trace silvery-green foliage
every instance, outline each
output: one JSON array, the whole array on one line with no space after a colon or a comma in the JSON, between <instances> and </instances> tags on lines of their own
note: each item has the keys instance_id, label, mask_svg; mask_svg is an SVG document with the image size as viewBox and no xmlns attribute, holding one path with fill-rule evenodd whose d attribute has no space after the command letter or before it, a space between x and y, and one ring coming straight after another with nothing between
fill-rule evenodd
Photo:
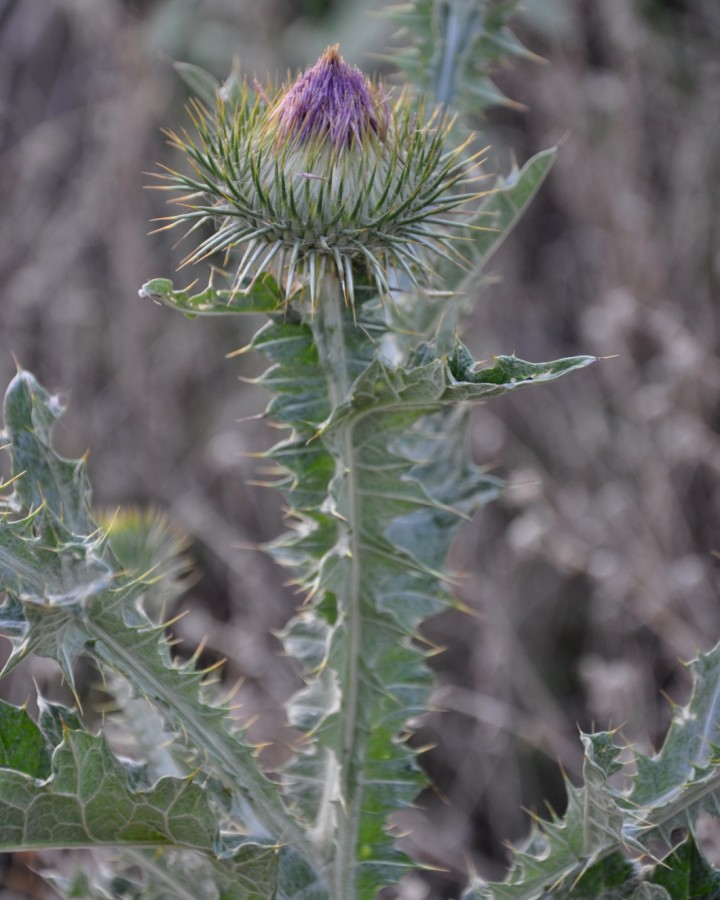
<instances>
[{"instance_id":1,"label":"silvery-green foliage","mask_svg":"<svg viewBox=\"0 0 720 900\"><path fill-rule=\"evenodd\" d=\"M703 897L716 895L720 876L703 858L693 838L700 813L720 814L720 769L717 752L720 741L720 645L687 664L695 686L688 706L675 708L671 726L661 750L652 757L636 752L618 761L623 752L612 732L581 735L585 751L584 784L578 788L567 782L568 808L562 819L538 823L526 847L515 852L513 867L504 884L486 884L480 880L465 894L465 900L532 900L536 898L657 897ZM685 841L657 866L648 865L665 846L670 847L679 834L687 835ZM631 771L631 787L618 791L612 779L624 769ZM645 860L645 867L629 862L632 858Z\"/></svg>"},{"instance_id":2,"label":"silvery-green foliage","mask_svg":"<svg viewBox=\"0 0 720 900\"><path fill-rule=\"evenodd\" d=\"M516 0L411 0L391 8L387 15L400 26L399 36L404 46L386 60L400 69L410 83L435 97L438 102L471 116L491 106L519 106L507 96L494 81L497 69L513 58L538 59L519 40L510 27L510 21L520 5Z\"/></svg>"},{"instance_id":3,"label":"silvery-green foliage","mask_svg":"<svg viewBox=\"0 0 720 900\"><path fill-rule=\"evenodd\" d=\"M273 781L262 771L254 748L235 726L211 673L173 659L162 616L181 585L183 543L155 518L94 518L84 461L63 459L52 449L51 428L63 406L26 372L19 372L5 395L5 434L13 473L0 519L0 577L5 595L0 627L13 644L6 672L33 653L55 660L73 691L77 657L94 659L118 705L117 726L94 734L77 711L40 699L37 723L22 709L0 704L0 849L112 848L114 861L101 860L95 875L49 876L60 894L78 897L369 900L413 866L387 829L392 814L410 805L425 781L407 738L427 707L431 681L426 658L437 650L421 637L420 622L455 602L444 562L454 533L502 486L467 459L467 417L472 405L557 379L594 361L583 356L539 364L504 355L479 365L457 336L458 319L474 298L480 270L528 205L552 165L556 150L544 151L482 192L468 189L478 157L455 145L443 116L416 116L405 94L390 114L381 92L330 48L314 67L272 98L233 77L222 86L192 66L182 70L200 98L194 109L200 140L172 138L194 164L194 175L169 173L169 186L191 190L174 222L216 227L189 256L192 263L219 249L231 270L228 283L189 294L161 277L144 284L141 295L191 317L263 313L266 319L249 344L271 361L257 382L273 395L266 413L286 434L269 452L288 511L288 531L266 549L291 572L304 600L280 637L303 671L303 685L287 705L288 719L303 735L294 757ZM679 897L717 889L717 876L689 837L660 868L632 861L681 829L692 832L700 812L716 812L719 650L690 663L696 690L655 758L636 757L637 773L628 792L615 788L620 752L611 733L585 735L584 785L569 785L566 817L539 824L502 885L475 879L464 898ZM419 0L397 12L415 29L414 50L402 63L434 100L466 110L502 100L488 75L499 58L526 53L506 28L515 3ZM463 233L462 266L452 242Z\"/></svg>"},{"instance_id":4,"label":"silvery-green foliage","mask_svg":"<svg viewBox=\"0 0 720 900\"><path fill-rule=\"evenodd\" d=\"M237 885L227 897L272 897L289 851L276 842L291 840L298 849L303 838L273 784L259 770L254 751L232 727L226 707L205 702L203 687L205 676L190 663L182 665L172 661L162 625L150 617L142 603L150 588L146 575L127 572L115 559L104 534L93 522L84 460L64 460L51 449L50 429L63 406L23 370L11 382L5 397L5 433L12 456L13 493L4 498L0 538L0 575L6 596L0 626L14 646L4 671L10 671L31 653L54 659L74 689L74 659L84 654L121 675L162 713L184 763L183 776L156 777L147 761L119 759L102 735L87 734L74 711L41 701L41 718L36 725L25 712L4 705L1 716L3 745L13 748L0 771L0 845L4 850L73 846L110 846L141 851L154 847L193 848L202 854L202 861L190 866L221 884ZM221 828L223 804L252 809L243 833ZM248 836L248 827L256 828L257 838Z\"/></svg>"},{"instance_id":5,"label":"silvery-green foliage","mask_svg":"<svg viewBox=\"0 0 720 900\"><path fill-rule=\"evenodd\" d=\"M496 489L493 481L463 464L456 445L429 422L414 428L434 411L444 418L459 399L488 398L587 364L588 357L537 366L503 356L492 368L476 372L462 344L451 358L434 358L429 347L419 348L411 365L402 370L369 356L373 314L360 329L348 315L343 332L362 337L356 348L350 340L348 364L361 370L353 399L330 411L326 385L317 375L317 351L309 325L277 317L253 340L277 361L264 381L273 381L278 395L272 410L278 421L294 424L292 436L272 452L304 489L289 493L302 524L274 549L308 583L317 579L314 594L320 600L287 629L287 647L308 663L308 683L291 708L291 719L310 729L313 747L288 769L286 790L279 791L260 772L251 749L234 733L224 708L203 701L201 673L171 661L162 626L148 616L140 600L148 590L147 578L125 571L115 560L104 533L92 521L84 462L61 459L51 448L50 429L62 406L27 373L19 372L5 395L5 422L16 478L0 530L2 580L7 593L1 626L14 643L8 670L32 652L55 659L72 686L74 659L82 653L118 672L163 714L181 749L192 756L193 775L155 777L146 762L119 759L102 735L87 734L73 712L45 704L39 725L14 707L3 708L3 731L16 749L0 769L1 845L4 849L80 846L127 848L129 866L141 868L141 890L180 897L190 884L214 883L223 896L338 897L345 888L328 886L329 875L347 879L347 890L367 897L406 865L381 827L386 814L410 801L420 782L409 751L396 739L408 714L422 711L428 686L415 628L421 617L452 598L435 584L453 524ZM339 505L365 504L358 546L318 504L328 492ZM359 485L333 475L332 449L338 440L370 474ZM359 602L358 619L340 629L345 591ZM187 853L159 860L145 851L158 846ZM341 867L336 860L337 835L344 832L348 854ZM363 782L339 779L340 771L361 768ZM307 444L307 430L321 428L328 437ZM319 828L328 816L337 830L328 835ZM347 550L355 550L364 570L355 569ZM328 788L328 794L309 788L315 778ZM362 851L369 840L374 841L372 858ZM330 704L322 695L332 676ZM258 837L240 837L252 824ZM351 681L356 665L363 678Z\"/></svg>"}]
</instances>

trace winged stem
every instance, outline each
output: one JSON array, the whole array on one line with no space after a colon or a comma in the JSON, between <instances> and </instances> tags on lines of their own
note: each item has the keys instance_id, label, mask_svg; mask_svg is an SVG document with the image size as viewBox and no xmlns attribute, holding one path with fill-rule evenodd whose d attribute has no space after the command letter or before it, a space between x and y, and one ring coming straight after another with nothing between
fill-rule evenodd
<instances>
[{"instance_id":1,"label":"winged stem","mask_svg":"<svg viewBox=\"0 0 720 900\"><path fill-rule=\"evenodd\" d=\"M333 443L335 462L335 483L343 485L344 509L334 511L340 520L337 547L344 549L347 563L343 583L344 596L337 598L338 609L344 620L344 670L341 676L342 692L339 758L339 807L336 813L335 849L329 879L332 895L340 900L351 900L355 893L353 869L357 854L358 825L362 799L361 773L366 735L360 725L360 656L362 647L361 576L360 568L359 525L361 519L360 496L353 438L353 419L342 424L339 439ZM335 273L325 276L317 314L313 320L312 327L320 362L327 380L331 409L335 409L349 399L352 384L351 357L346 340L346 330L357 328L346 305L339 279Z\"/></svg>"}]
</instances>

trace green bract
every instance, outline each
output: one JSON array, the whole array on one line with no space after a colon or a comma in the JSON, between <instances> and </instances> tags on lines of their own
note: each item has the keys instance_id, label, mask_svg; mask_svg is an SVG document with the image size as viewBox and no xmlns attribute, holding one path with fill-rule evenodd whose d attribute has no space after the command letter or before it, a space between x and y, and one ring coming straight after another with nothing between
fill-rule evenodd
<instances>
[{"instance_id":1,"label":"green bract","mask_svg":"<svg viewBox=\"0 0 720 900\"><path fill-rule=\"evenodd\" d=\"M189 111L197 132L196 137L169 132L172 143L187 155L194 169L192 176L169 170L162 176L169 189L191 190L177 201L183 210L170 218L168 227L189 223L192 232L210 223L214 229L186 256L185 263L195 263L217 252L239 251L233 289L246 289L264 272L274 271L288 298L307 283L314 303L319 282L327 267L338 274L346 300L353 305L358 264L365 269L381 294L387 295L405 285L428 281L432 257L460 259L451 237L469 224L458 210L478 193L467 189L479 157L465 158L465 146L447 149L451 121L437 109L429 115L403 91L394 104L356 68L346 65L336 47L329 47L315 65L302 73L292 85L279 89L271 100L261 86L232 82L217 92L215 111L194 100Z\"/></svg>"}]
</instances>

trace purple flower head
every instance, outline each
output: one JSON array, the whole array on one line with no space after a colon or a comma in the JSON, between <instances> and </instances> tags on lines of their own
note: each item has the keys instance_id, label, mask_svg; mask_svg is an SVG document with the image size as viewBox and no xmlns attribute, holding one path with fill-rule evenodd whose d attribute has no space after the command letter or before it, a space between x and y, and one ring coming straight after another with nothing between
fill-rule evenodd
<instances>
[{"instance_id":1,"label":"purple flower head","mask_svg":"<svg viewBox=\"0 0 720 900\"><path fill-rule=\"evenodd\" d=\"M277 124L279 140L302 143L329 140L336 151L362 144L364 138L373 134L384 140L387 129L388 113L384 101L379 92L366 78L358 68L347 65L339 54L339 45L329 46L315 65L305 70L285 93L270 116Z\"/></svg>"}]
</instances>

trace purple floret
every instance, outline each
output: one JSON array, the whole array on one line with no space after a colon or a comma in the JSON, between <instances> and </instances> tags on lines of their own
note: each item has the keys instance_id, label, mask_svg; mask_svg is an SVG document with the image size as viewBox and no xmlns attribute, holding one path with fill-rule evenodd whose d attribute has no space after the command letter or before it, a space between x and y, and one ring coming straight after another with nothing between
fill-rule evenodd
<instances>
[{"instance_id":1,"label":"purple floret","mask_svg":"<svg viewBox=\"0 0 720 900\"><path fill-rule=\"evenodd\" d=\"M383 100L358 68L347 65L340 55L337 45L328 48L315 65L303 72L285 94L272 115L278 122L279 137L303 143L312 140L328 138L336 150L362 143L364 137L371 132L383 139L387 125L387 111Z\"/></svg>"}]
</instances>

